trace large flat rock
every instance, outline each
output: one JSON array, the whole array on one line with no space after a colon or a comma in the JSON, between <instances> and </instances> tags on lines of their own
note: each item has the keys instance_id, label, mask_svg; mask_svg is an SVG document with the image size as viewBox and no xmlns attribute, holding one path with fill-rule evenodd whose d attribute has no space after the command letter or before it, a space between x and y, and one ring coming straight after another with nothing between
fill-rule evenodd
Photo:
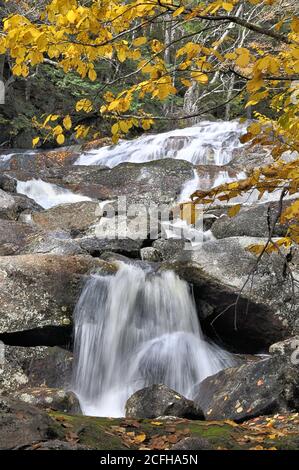
<instances>
[{"instance_id":1,"label":"large flat rock","mask_svg":"<svg viewBox=\"0 0 299 470\"><path fill-rule=\"evenodd\" d=\"M101 260L95 259L89 256L81 256L35 255L27 255L0 257L0 332L29 329L49 325L62 325L71 321L73 309L80 294L84 276L94 270L100 269L113 270L113 266Z\"/></svg>"}]
</instances>

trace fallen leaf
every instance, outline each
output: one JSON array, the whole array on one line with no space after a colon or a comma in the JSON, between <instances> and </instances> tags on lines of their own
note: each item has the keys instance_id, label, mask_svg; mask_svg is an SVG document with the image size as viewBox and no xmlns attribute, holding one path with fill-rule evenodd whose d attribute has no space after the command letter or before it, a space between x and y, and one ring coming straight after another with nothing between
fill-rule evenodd
<instances>
[{"instance_id":1,"label":"fallen leaf","mask_svg":"<svg viewBox=\"0 0 299 470\"><path fill-rule=\"evenodd\" d=\"M134 442L137 443L141 443L145 441L146 439L146 434L144 433L142 433L138 435L134 438Z\"/></svg>"}]
</instances>

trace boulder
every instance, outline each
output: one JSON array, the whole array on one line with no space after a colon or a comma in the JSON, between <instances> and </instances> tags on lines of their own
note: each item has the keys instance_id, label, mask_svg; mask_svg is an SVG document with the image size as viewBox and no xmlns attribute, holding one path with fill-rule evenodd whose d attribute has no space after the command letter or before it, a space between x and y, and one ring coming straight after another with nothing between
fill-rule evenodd
<instances>
[{"instance_id":1,"label":"boulder","mask_svg":"<svg viewBox=\"0 0 299 470\"><path fill-rule=\"evenodd\" d=\"M87 231L90 227L98 222L100 218L99 212L99 206L98 202L86 201L69 204L62 204L41 212L32 215L32 220L36 225L44 230L53 232L58 231L66 231L71 232L72 236L75 237Z\"/></svg>"},{"instance_id":2,"label":"boulder","mask_svg":"<svg viewBox=\"0 0 299 470\"><path fill-rule=\"evenodd\" d=\"M64 388L68 389L71 383L73 356L71 352L59 347L31 346L25 346L25 339L27 340L27 344L34 340L32 330L31 331L32 336L30 338L30 329L23 332L19 332L15 334L0 334L0 340L7 342L2 347L2 358L0 362L0 394L11 394L22 388L27 387L34 388L44 386L52 388ZM54 341L56 333L54 329L52 336ZM13 343L13 346L8 345L7 343ZM21 342L24 346L18 346Z\"/></svg>"},{"instance_id":3,"label":"boulder","mask_svg":"<svg viewBox=\"0 0 299 470\"><path fill-rule=\"evenodd\" d=\"M236 352L249 353L266 352L271 344L298 333L299 329L299 311L298 302L299 296L297 284L292 285L292 280L287 274L285 267L286 258L276 253L262 257L257 266L257 256L248 251L249 245L264 244L266 239L243 237L234 237L206 242L193 251L185 251L176 259L172 262L164 262L160 269L174 269L178 275L193 285L193 290L203 328L209 335L223 342L227 347ZM294 280L298 279L299 273L299 256L298 249L294 247L290 266L293 272Z\"/></svg>"},{"instance_id":4,"label":"boulder","mask_svg":"<svg viewBox=\"0 0 299 470\"><path fill-rule=\"evenodd\" d=\"M97 260L89 256L74 256L38 255L25 255L5 257L0 257L0 332L30 329L50 325L63 325L71 323L73 310L81 291L81 282L86 274L93 270L104 268L109 272L115 272L115 268L111 263L107 263L102 260Z\"/></svg>"},{"instance_id":5,"label":"boulder","mask_svg":"<svg viewBox=\"0 0 299 470\"><path fill-rule=\"evenodd\" d=\"M140 254L140 250L143 244L143 239L134 240L129 238L111 239L103 239L95 237L86 237L79 240L78 239L79 245L84 252L89 254L93 256L101 256L105 252L117 253L132 258L139 258Z\"/></svg>"},{"instance_id":6,"label":"boulder","mask_svg":"<svg viewBox=\"0 0 299 470\"><path fill-rule=\"evenodd\" d=\"M269 202L271 203L259 204L251 207L243 207L239 213L234 217L223 216L217 219L213 224L211 230L213 234L217 239L238 236L263 237L267 237L269 234L269 221L271 228L279 213L279 202ZM278 223L275 227L273 236L284 237L287 231L287 226ZM283 210L291 203L287 201L283 205Z\"/></svg>"},{"instance_id":7,"label":"boulder","mask_svg":"<svg viewBox=\"0 0 299 470\"><path fill-rule=\"evenodd\" d=\"M145 418L152 419L161 416L172 416L190 419L203 419L203 412L195 403L176 392L165 385L161 384L156 384L137 391L130 397L126 403L126 417L131 418Z\"/></svg>"},{"instance_id":8,"label":"boulder","mask_svg":"<svg viewBox=\"0 0 299 470\"><path fill-rule=\"evenodd\" d=\"M47 232L39 231L31 237L29 241L20 252L20 254L43 254L66 255L70 256L77 255L88 254L88 251L81 248L79 242L75 239L70 238L70 234L62 232Z\"/></svg>"},{"instance_id":9,"label":"boulder","mask_svg":"<svg viewBox=\"0 0 299 470\"><path fill-rule=\"evenodd\" d=\"M8 175L2 174L0 174L0 189L4 191L12 193L16 193L17 182L15 179Z\"/></svg>"},{"instance_id":10,"label":"boulder","mask_svg":"<svg viewBox=\"0 0 299 470\"><path fill-rule=\"evenodd\" d=\"M31 238L37 231L31 226L27 224L11 220L0 220L0 256L14 255L22 252L30 242Z\"/></svg>"},{"instance_id":11,"label":"boulder","mask_svg":"<svg viewBox=\"0 0 299 470\"><path fill-rule=\"evenodd\" d=\"M292 337L274 344L270 346L269 351L270 354L276 356L283 356L286 361L289 362L293 364L299 363L299 335Z\"/></svg>"},{"instance_id":12,"label":"boulder","mask_svg":"<svg viewBox=\"0 0 299 470\"><path fill-rule=\"evenodd\" d=\"M13 196L0 189L0 218L9 219L14 219L16 218L17 210L15 200Z\"/></svg>"},{"instance_id":13,"label":"boulder","mask_svg":"<svg viewBox=\"0 0 299 470\"><path fill-rule=\"evenodd\" d=\"M213 448L212 444L210 443L208 439L203 438L199 437L187 437L183 439L182 439L173 446L172 446L171 450L212 450Z\"/></svg>"},{"instance_id":14,"label":"boulder","mask_svg":"<svg viewBox=\"0 0 299 470\"><path fill-rule=\"evenodd\" d=\"M149 207L151 202L159 205L164 204L171 204L176 200L180 193L183 185L194 177L193 170L193 165L187 161L170 158L142 163L123 163L111 169L97 165L93 166L54 166L50 168L46 168L38 172L39 176L45 181L49 182L68 189L76 193L100 200L113 200L120 196L125 196L127 199L127 204L142 204ZM6 173L18 179L25 180L35 178L37 173L34 169L32 170L28 169L27 172L6 171Z\"/></svg>"},{"instance_id":15,"label":"boulder","mask_svg":"<svg viewBox=\"0 0 299 470\"><path fill-rule=\"evenodd\" d=\"M140 250L141 259L144 261L155 262L161 262L162 260L162 256L159 250L153 247L145 247Z\"/></svg>"},{"instance_id":16,"label":"boulder","mask_svg":"<svg viewBox=\"0 0 299 470\"><path fill-rule=\"evenodd\" d=\"M50 439L54 437L59 437L55 433L55 425L49 416L45 412L23 402L18 400L5 397L0 397L0 450L11 450L37 442Z\"/></svg>"},{"instance_id":17,"label":"boulder","mask_svg":"<svg viewBox=\"0 0 299 470\"><path fill-rule=\"evenodd\" d=\"M23 365L24 370L28 377L28 386L34 387L38 387L43 384L51 388L69 388L71 384L73 363L73 355L70 351L57 347L50 347L48 348L44 348L44 353L39 357L33 357Z\"/></svg>"},{"instance_id":18,"label":"boulder","mask_svg":"<svg viewBox=\"0 0 299 470\"><path fill-rule=\"evenodd\" d=\"M8 193L0 189L0 219L13 220L17 220L21 213L25 211L36 212L42 210L42 208L32 200L25 196Z\"/></svg>"},{"instance_id":19,"label":"boulder","mask_svg":"<svg viewBox=\"0 0 299 470\"><path fill-rule=\"evenodd\" d=\"M235 169L236 170L249 172L257 168L263 167L268 164L272 164L274 162L273 158L271 154L272 148L262 145L253 145L249 142L248 144L235 148L232 153L232 159L226 166L231 170Z\"/></svg>"},{"instance_id":20,"label":"boulder","mask_svg":"<svg viewBox=\"0 0 299 470\"><path fill-rule=\"evenodd\" d=\"M256 362L252 362L237 368L225 369L212 376L208 377L198 385L197 392L194 400L197 405L201 407L207 420L214 420L229 419L239 422L262 415L299 411L299 366L291 364L281 356L275 356Z\"/></svg>"},{"instance_id":21,"label":"boulder","mask_svg":"<svg viewBox=\"0 0 299 470\"><path fill-rule=\"evenodd\" d=\"M49 409L50 408L54 410L75 415L76 414L82 414L82 413L79 401L77 397L73 392L55 388L50 388L45 386L32 388L30 387L23 388L18 391L14 393L14 398L29 404L35 406L39 408Z\"/></svg>"},{"instance_id":22,"label":"boulder","mask_svg":"<svg viewBox=\"0 0 299 470\"><path fill-rule=\"evenodd\" d=\"M160 256L163 260L172 260L176 258L181 255L184 251L186 247L186 243L189 245L187 240L179 239L171 239L159 238L153 242L152 247L159 252Z\"/></svg>"}]
</instances>

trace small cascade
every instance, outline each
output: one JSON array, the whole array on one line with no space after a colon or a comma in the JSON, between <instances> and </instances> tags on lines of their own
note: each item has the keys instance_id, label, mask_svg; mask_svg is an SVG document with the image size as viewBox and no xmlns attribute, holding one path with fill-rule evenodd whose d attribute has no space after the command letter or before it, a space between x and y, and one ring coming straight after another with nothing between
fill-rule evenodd
<instances>
[{"instance_id":1,"label":"small cascade","mask_svg":"<svg viewBox=\"0 0 299 470\"><path fill-rule=\"evenodd\" d=\"M112 167L124 162L142 163L165 158L173 158L185 160L197 165L224 165L231 160L233 150L241 146L239 139L240 135L244 132L245 124L241 124L237 121L230 121L226 122L220 121L213 122L207 121L203 121L195 126L154 135L146 135L131 141L120 141L118 145L114 146L108 146L95 150L91 150L81 155L75 164L78 165L104 165Z\"/></svg>"},{"instance_id":2,"label":"small cascade","mask_svg":"<svg viewBox=\"0 0 299 470\"><path fill-rule=\"evenodd\" d=\"M198 320L194 300L188 284L171 271L155 273L135 265L120 264L118 272L114 275L92 275L87 282L75 310L75 366L73 382L73 390L78 396L84 413L89 415L104 416L123 416L126 401L133 392L151 384L163 383L192 399L195 385L208 376L233 364L232 356L204 339Z\"/></svg>"},{"instance_id":3,"label":"small cascade","mask_svg":"<svg viewBox=\"0 0 299 470\"><path fill-rule=\"evenodd\" d=\"M55 206L61 204L73 203L83 201L87 201L91 200L90 198L79 194L76 194L66 189L50 183L44 181L40 179L32 179L34 180L22 181L18 181L17 186L17 193L23 194L32 199L42 207L45 209L47 209Z\"/></svg>"}]
</instances>

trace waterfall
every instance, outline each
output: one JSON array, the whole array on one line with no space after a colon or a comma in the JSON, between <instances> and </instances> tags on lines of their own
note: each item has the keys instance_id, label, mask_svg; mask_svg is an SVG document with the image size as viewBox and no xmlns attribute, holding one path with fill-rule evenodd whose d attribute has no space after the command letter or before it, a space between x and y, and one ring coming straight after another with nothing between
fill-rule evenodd
<instances>
[{"instance_id":1,"label":"waterfall","mask_svg":"<svg viewBox=\"0 0 299 470\"><path fill-rule=\"evenodd\" d=\"M139 163L166 158L173 158L186 160L194 164L207 165L224 165L230 161L232 157L232 151L242 145L239 140L240 136L246 127L245 124L241 124L237 121L217 122L204 121L195 126L154 135L146 135L131 141L120 141L118 145L112 146L106 146L96 150L91 150L81 155L75 164L78 165L96 165L100 164L112 167L124 162L130 162Z\"/></svg>"},{"instance_id":2,"label":"waterfall","mask_svg":"<svg viewBox=\"0 0 299 470\"><path fill-rule=\"evenodd\" d=\"M115 275L92 275L87 282L75 310L75 367L73 381L73 389L78 396L84 413L89 415L104 416L123 416L126 401L133 392L151 384L163 383L192 399L194 386L208 376L232 364L231 355L205 340L201 331L197 316L194 300L188 284L171 271L155 273L137 266L120 263L120 267Z\"/></svg>"},{"instance_id":3,"label":"waterfall","mask_svg":"<svg viewBox=\"0 0 299 470\"><path fill-rule=\"evenodd\" d=\"M54 184L48 183L40 179L32 179L34 180L22 181L17 181L17 192L25 195L32 199L42 207L45 209L47 209L55 206L61 204L73 203L83 201L88 201L92 200L89 197L74 193L64 188L58 186Z\"/></svg>"}]
</instances>

